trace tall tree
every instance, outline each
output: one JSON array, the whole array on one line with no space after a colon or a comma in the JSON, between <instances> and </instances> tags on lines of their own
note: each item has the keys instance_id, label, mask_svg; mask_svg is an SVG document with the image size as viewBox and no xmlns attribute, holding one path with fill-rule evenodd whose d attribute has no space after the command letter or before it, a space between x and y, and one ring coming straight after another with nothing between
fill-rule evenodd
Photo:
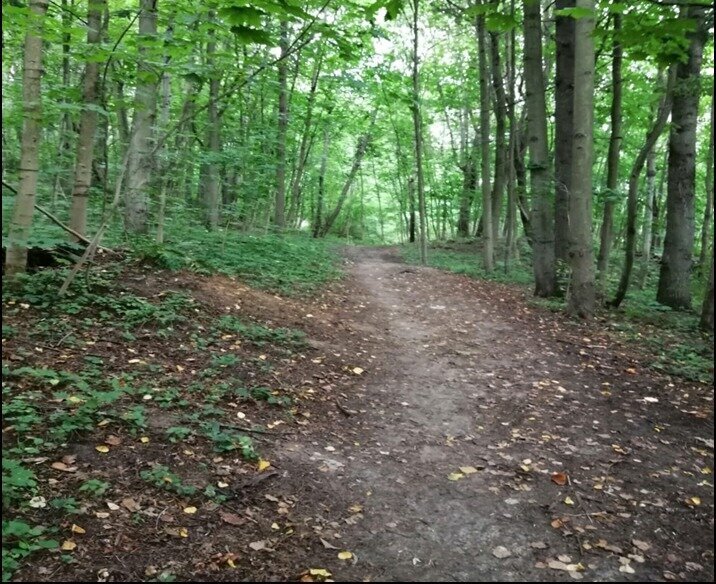
<instances>
[{"instance_id":1,"label":"tall tree","mask_svg":"<svg viewBox=\"0 0 716 584\"><path fill-rule=\"evenodd\" d=\"M286 136L288 124L288 93L287 86L288 66L286 57L289 48L288 33L288 21L284 19L280 25L280 60L278 66L278 81L279 91L276 160L276 187L274 217L274 223L280 229L285 227L286 179Z\"/></svg>"},{"instance_id":2,"label":"tall tree","mask_svg":"<svg viewBox=\"0 0 716 584\"><path fill-rule=\"evenodd\" d=\"M700 89L699 83L704 46L707 40L708 30L705 7L701 5L691 5L685 9L685 16L696 23L696 28L688 34L690 40L687 59L677 65L677 84L673 101L671 130L669 137L669 150L666 213L666 230L657 295L658 302L677 309L691 307L691 273L695 232L695 210L694 206L696 157L696 135Z\"/></svg>"},{"instance_id":3,"label":"tall tree","mask_svg":"<svg viewBox=\"0 0 716 584\"><path fill-rule=\"evenodd\" d=\"M81 115L80 120L74 183L72 194L72 205L70 213L70 227L80 234L85 236L87 223L87 201L91 185L95 135L97 123L99 63L96 55L90 54L85 66L83 93L84 108ZM100 41L103 14L106 4L106 0L89 0L88 5L87 30L87 44L91 47L99 45Z\"/></svg>"},{"instance_id":4,"label":"tall tree","mask_svg":"<svg viewBox=\"0 0 716 584\"><path fill-rule=\"evenodd\" d=\"M28 26L25 38L23 58L23 120L19 177L19 186L8 234L8 244L5 269L9 277L25 271L27 263L27 247L31 228L37 190L39 167L39 158L38 153L40 144L42 112L41 81L43 70L42 34L49 2L48 0L31 0L29 4L30 10Z\"/></svg>"},{"instance_id":5,"label":"tall tree","mask_svg":"<svg viewBox=\"0 0 716 584\"><path fill-rule=\"evenodd\" d=\"M157 0L139 0L140 10L138 21L139 25L138 46L137 81L134 102L135 107L129 146L124 220L126 229L134 233L146 233L148 229L148 213L149 191L153 166L153 128L156 112L158 74L152 63L152 55L154 51L157 32Z\"/></svg>"},{"instance_id":6,"label":"tall tree","mask_svg":"<svg viewBox=\"0 0 716 584\"><path fill-rule=\"evenodd\" d=\"M494 174L492 190L492 232L494 239L498 238L501 213L507 172L507 146L505 138L507 111L506 94L503 79L503 74L500 51L499 35L495 32L490 32L491 48L491 68L495 107L495 141Z\"/></svg>"},{"instance_id":7,"label":"tall tree","mask_svg":"<svg viewBox=\"0 0 716 584\"><path fill-rule=\"evenodd\" d=\"M712 92L711 103L711 114L709 138L709 143L706 163L705 188L706 202L703 219L701 233L701 246L699 263L702 275L708 272L708 254L710 233L713 221L714 205L713 179L714 167L714 97Z\"/></svg>"},{"instance_id":8,"label":"tall tree","mask_svg":"<svg viewBox=\"0 0 716 584\"><path fill-rule=\"evenodd\" d=\"M557 14L555 20L556 52L555 99L554 143L555 154L555 254L557 259L567 260L569 229L568 211L571 188L574 88L574 59L575 21L573 17L560 14L560 10L574 7L575 0L556 0Z\"/></svg>"},{"instance_id":9,"label":"tall tree","mask_svg":"<svg viewBox=\"0 0 716 584\"><path fill-rule=\"evenodd\" d=\"M575 68L571 189L569 204L570 242L568 256L571 269L570 290L568 308L571 312L583 318L591 317L595 308L595 289L592 241L592 175L593 151L594 82L595 54L593 37L595 0L576 0L576 7L585 15L576 19L575 28Z\"/></svg>"},{"instance_id":10,"label":"tall tree","mask_svg":"<svg viewBox=\"0 0 716 584\"><path fill-rule=\"evenodd\" d=\"M413 42L412 65L412 84L413 88L412 99L412 107L414 130L416 177L416 181L418 201L420 259L422 264L427 264L427 223L424 181L423 156L423 142L420 100L419 53L419 0L413 0Z\"/></svg>"},{"instance_id":11,"label":"tall tree","mask_svg":"<svg viewBox=\"0 0 716 584\"><path fill-rule=\"evenodd\" d=\"M622 138L622 65L623 55L621 38L622 18L621 13L616 13L612 16L613 22L612 71L611 75L612 95L610 111L611 128L607 159L606 195L600 232L600 244L597 262L598 283L600 292L604 293L608 272L609 262L614 235L613 231L614 215L619 175L619 163Z\"/></svg>"},{"instance_id":12,"label":"tall tree","mask_svg":"<svg viewBox=\"0 0 716 584\"><path fill-rule=\"evenodd\" d=\"M550 193L550 170L547 137L547 120L542 57L541 22L541 4L539 0L524 0L524 71L526 86L526 100L532 200L533 269L535 280L535 295L545 297L554 295L556 288L554 234L553 212Z\"/></svg>"},{"instance_id":13,"label":"tall tree","mask_svg":"<svg viewBox=\"0 0 716 584\"><path fill-rule=\"evenodd\" d=\"M210 79L209 84L209 99L207 113L208 119L207 136L209 160L206 169L206 176L204 197L205 207L205 222L209 229L215 229L219 221L220 196L221 184L220 164L219 160L221 153L220 117L218 103L221 78L221 74L216 65L216 31L213 25L209 32L209 38L206 51ZM209 11L209 22L215 26L215 11Z\"/></svg>"},{"instance_id":14,"label":"tall tree","mask_svg":"<svg viewBox=\"0 0 716 584\"><path fill-rule=\"evenodd\" d=\"M478 58L480 101L480 124L481 164L482 220L481 224L483 247L483 267L488 273L494 269L494 239L492 213L492 201L490 189L490 103L485 21L484 16L480 15L476 17L476 32L478 44Z\"/></svg>"}]
</instances>

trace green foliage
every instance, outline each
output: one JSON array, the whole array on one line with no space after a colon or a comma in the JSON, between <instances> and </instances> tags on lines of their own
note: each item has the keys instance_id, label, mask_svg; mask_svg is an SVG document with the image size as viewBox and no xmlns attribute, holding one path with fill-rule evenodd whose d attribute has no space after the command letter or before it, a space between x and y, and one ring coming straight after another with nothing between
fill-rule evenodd
<instances>
[{"instance_id":1,"label":"green foliage","mask_svg":"<svg viewBox=\"0 0 716 584\"><path fill-rule=\"evenodd\" d=\"M160 465L156 465L149 469L141 471L140 475L142 479L158 488L173 492L179 495L186 496L194 495L197 491L196 487L184 484L181 477L170 471L166 466Z\"/></svg>"},{"instance_id":2,"label":"green foliage","mask_svg":"<svg viewBox=\"0 0 716 584\"><path fill-rule=\"evenodd\" d=\"M81 492L86 493L94 497L100 497L107 493L111 487L109 483L101 480L95 479L89 479L82 484L78 489Z\"/></svg>"},{"instance_id":3,"label":"green foliage","mask_svg":"<svg viewBox=\"0 0 716 584\"><path fill-rule=\"evenodd\" d=\"M37 482L35 474L24 466L18 461L8 457L6 451L3 449L2 460L2 493L3 509L7 508L12 504L17 504L34 493L37 486Z\"/></svg>"},{"instance_id":4,"label":"green foliage","mask_svg":"<svg viewBox=\"0 0 716 584\"><path fill-rule=\"evenodd\" d=\"M43 526L33 526L21 520L2 520L2 577L4 582L10 581L14 572L18 567L21 561L35 551L42 550L57 549L60 543L55 540L45 538L44 534L46 530Z\"/></svg>"},{"instance_id":5,"label":"green foliage","mask_svg":"<svg viewBox=\"0 0 716 584\"><path fill-rule=\"evenodd\" d=\"M242 338L249 341L258 346L262 346L266 344L294 347L300 347L305 346L305 333L299 330L284 328L269 328L261 325L250 323L246 323L234 316L226 315L219 318L217 325L218 329L223 332L231 332L239 334Z\"/></svg>"}]
</instances>

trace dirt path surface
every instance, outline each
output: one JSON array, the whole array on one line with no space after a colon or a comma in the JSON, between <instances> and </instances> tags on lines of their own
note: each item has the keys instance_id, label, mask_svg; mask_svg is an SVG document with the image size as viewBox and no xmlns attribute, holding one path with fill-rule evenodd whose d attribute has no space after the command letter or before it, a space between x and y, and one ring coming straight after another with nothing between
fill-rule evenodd
<instances>
[{"instance_id":1,"label":"dirt path surface","mask_svg":"<svg viewBox=\"0 0 716 584\"><path fill-rule=\"evenodd\" d=\"M357 249L347 251L350 276L343 311L335 325L350 332L349 345L339 335L326 347L327 353L353 352L360 382L337 400L341 414L333 425L280 445L273 456L286 484L294 484L304 525L322 539L324 548L313 549L313 564L329 568L337 581L546 581L579 579L620 581L713 580L713 427L712 388L685 384L642 370L637 359L594 331L527 306L523 294L508 287L400 263L390 250ZM339 561L333 547L354 553L353 561Z\"/></svg>"}]
</instances>

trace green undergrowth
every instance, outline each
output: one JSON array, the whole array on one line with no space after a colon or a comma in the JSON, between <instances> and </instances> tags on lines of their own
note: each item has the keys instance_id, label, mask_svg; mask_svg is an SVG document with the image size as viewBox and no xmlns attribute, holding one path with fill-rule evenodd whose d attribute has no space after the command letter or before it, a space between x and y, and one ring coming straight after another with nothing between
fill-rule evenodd
<instances>
[{"instance_id":1,"label":"green undergrowth","mask_svg":"<svg viewBox=\"0 0 716 584\"><path fill-rule=\"evenodd\" d=\"M12 285L3 286L3 405L2 486L3 581L8 581L29 555L44 549L57 549L68 536L61 526L87 519L110 502L127 496L112 475L113 462L127 456L137 468L142 489L156 489L168 497L180 497L221 503L229 496L208 477L182 476L182 470L143 456L141 449L156 444L164 449L192 450L195 459L234 456L254 465L259 456L252 432L262 432L267 420L292 419L293 396L267 386L280 359L290 358L305 345L305 333L294 329L267 326L232 315L217 316L197 299L183 292L131 289L125 284L143 281L130 261L93 268L87 277L79 277L64 298L56 294L69 269L46 269L21 277ZM64 468L76 464L66 456L84 447L96 460L82 472L82 482ZM236 418L237 411L256 412L251 421ZM134 513L135 520L144 521L142 514Z\"/></svg>"},{"instance_id":2,"label":"green undergrowth","mask_svg":"<svg viewBox=\"0 0 716 584\"><path fill-rule=\"evenodd\" d=\"M139 239L132 242L132 251L136 257L164 268L175 270L184 268L204 273L218 273L238 277L253 286L279 292L286 295L306 295L318 290L326 283L340 276L331 242L296 233L253 235L222 229L211 232L199 227L187 227L175 236L170 233L165 244L159 245L152 241Z\"/></svg>"},{"instance_id":3,"label":"green undergrowth","mask_svg":"<svg viewBox=\"0 0 716 584\"><path fill-rule=\"evenodd\" d=\"M698 328L698 316L695 312L677 311L656 302L656 280L652 273L643 288L632 287L619 310L601 309L599 316L606 319L606 328L634 345L635 349L649 356L649 365L656 370L687 380L713 384L714 378L713 351L713 338L703 334ZM495 270L487 275L481 264L480 251L475 244L461 243L432 245L428 254L428 264L433 267L479 279L485 279L530 287L534 284L528 254L523 252L521 261L513 262L505 268L504 262L498 262ZM556 312L564 312L566 305L565 298L543 299L536 298L531 301L534 305ZM402 256L409 263L419 263L419 249L411 244L401 249ZM698 278L694 278L694 298L701 299L703 292L703 282ZM610 290L615 289L619 277L617 264L609 282ZM568 277L565 273L560 275L565 282Z\"/></svg>"}]
</instances>

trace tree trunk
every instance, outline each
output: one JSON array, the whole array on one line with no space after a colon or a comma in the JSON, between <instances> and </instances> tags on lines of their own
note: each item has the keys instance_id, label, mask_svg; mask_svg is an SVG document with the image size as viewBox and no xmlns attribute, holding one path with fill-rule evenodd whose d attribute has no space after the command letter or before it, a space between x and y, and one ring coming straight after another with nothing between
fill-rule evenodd
<instances>
[{"instance_id":1,"label":"tree trunk","mask_svg":"<svg viewBox=\"0 0 716 584\"><path fill-rule=\"evenodd\" d=\"M417 216L415 196L415 180L412 175L408 180L408 189L409 209L408 232L408 237L409 243L415 243L416 239L417 221Z\"/></svg>"},{"instance_id":2,"label":"tree trunk","mask_svg":"<svg viewBox=\"0 0 716 584\"><path fill-rule=\"evenodd\" d=\"M708 269L708 258L709 240L714 208L713 203L714 199L713 184L714 160L714 102L712 93L711 106L711 116L708 153L707 154L705 183L706 201L701 231L701 246L699 263L702 274L706 274Z\"/></svg>"},{"instance_id":3,"label":"tree trunk","mask_svg":"<svg viewBox=\"0 0 716 584\"><path fill-rule=\"evenodd\" d=\"M609 305L618 307L624 299L628 290L634 259L636 243L636 223L637 213L639 177L645 162L664 129L671 111L674 86L674 75L670 74L666 90L661 102L654 122L646 137L645 143L640 150L634 162L630 173L628 193L626 238L625 247L625 261L616 295Z\"/></svg>"},{"instance_id":4,"label":"tree trunk","mask_svg":"<svg viewBox=\"0 0 716 584\"><path fill-rule=\"evenodd\" d=\"M278 115L277 147L276 154L276 193L275 198L274 221L277 228L281 229L285 228L286 177L286 137L288 122L287 63L287 59L283 58L278 65L278 78L279 92ZM280 56L285 57L289 49L288 36L288 20L282 20L280 27Z\"/></svg>"},{"instance_id":5,"label":"tree trunk","mask_svg":"<svg viewBox=\"0 0 716 584\"><path fill-rule=\"evenodd\" d=\"M656 184L656 145L648 153L646 161L646 194L642 233L642 263L641 272L638 285L641 289L644 287L648 273L652 254L652 231Z\"/></svg>"},{"instance_id":6,"label":"tree trunk","mask_svg":"<svg viewBox=\"0 0 716 584\"><path fill-rule=\"evenodd\" d=\"M528 122L528 139L530 158L530 172L532 196L533 262L533 271L535 279L535 295L541 297L554 296L556 289L556 283L553 210L550 193L550 169L548 148L546 107L542 57L541 18L541 4L539 0L524 0L524 71L526 87L526 103Z\"/></svg>"},{"instance_id":7,"label":"tree trunk","mask_svg":"<svg viewBox=\"0 0 716 584\"><path fill-rule=\"evenodd\" d=\"M24 44L23 69L23 125L21 143L21 156L19 174L19 185L8 235L8 244L5 269L8 276L12 277L25 271L27 263L27 247L32 225L39 169L39 145L41 134L42 110L41 94L42 60L42 35L49 0L31 0L29 4L32 25L28 27Z\"/></svg>"},{"instance_id":8,"label":"tree trunk","mask_svg":"<svg viewBox=\"0 0 716 584\"><path fill-rule=\"evenodd\" d=\"M354 157L353 164L339 196L338 200L334 209L327 217L320 230L320 235L325 236L330 230L338 216L349 194L351 187L360 168L364 156L371 138L377 115L377 109L375 109L372 114L369 128L367 132L359 138L358 143Z\"/></svg>"},{"instance_id":9,"label":"tree trunk","mask_svg":"<svg viewBox=\"0 0 716 584\"><path fill-rule=\"evenodd\" d=\"M500 221L505 189L507 148L505 139L507 110L506 109L506 99L500 55L499 35L491 31L490 35L491 47L491 68L493 89L495 93L495 169L492 190L492 203L491 207L492 217L492 232L493 238L498 241Z\"/></svg>"},{"instance_id":10,"label":"tree trunk","mask_svg":"<svg viewBox=\"0 0 716 584\"><path fill-rule=\"evenodd\" d=\"M99 68L100 64L93 54L86 62L85 69L83 94L84 108L81 115L77 152L77 157L69 226L74 230L82 235L86 235L87 219L87 202L91 184L95 134L97 125L98 89ZM99 46L101 33L102 17L106 0L89 0L88 7L88 19L87 42L90 47ZM72 240L76 240L73 235Z\"/></svg>"},{"instance_id":11,"label":"tree trunk","mask_svg":"<svg viewBox=\"0 0 716 584\"><path fill-rule=\"evenodd\" d=\"M708 33L705 21L705 8L701 6L692 6L687 9L687 16L697 22L697 29L689 34L690 42L687 61L677 65L677 84L674 95L669 146L668 179L666 208L666 232L656 301L676 309L689 309L691 305L691 273L695 232L694 218L696 138L699 99L700 95L700 74L704 47Z\"/></svg>"},{"instance_id":12,"label":"tree trunk","mask_svg":"<svg viewBox=\"0 0 716 584\"><path fill-rule=\"evenodd\" d=\"M594 78L594 15L575 20L575 71L571 195L569 201L570 243L568 255L571 271L570 291L568 309L573 313L583 318L591 317L595 307L595 292L592 232L592 176L593 154ZM594 12L595 6L594 0L577 0L576 7Z\"/></svg>"},{"instance_id":13,"label":"tree trunk","mask_svg":"<svg viewBox=\"0 0 716 584\"><path fill-rule=\"evenodd\" d=\"M557 16L555 20L556 26L556 68L554 142L555 154L555 257L566 262L569 242L569 220L568 216L571 187L574 89L575 73L574 63L575 19L570 16ZM556 9L572 8L575 4L575 0L556 0Z\"/></svg>"},{"instance_id":14,"label":"tree trunk","mask_svg":"<svg viewBox=\"0 0 716 584\"><path fill-rule=\"evenodd\" d=\"M315 100L319 78L323 60L323 51L321 50L315 64L310 87L304 124L304 130L302 136L296 163L296 167L291 186L291 197L289 211L289 224L293 223L298 209L300 205L300 201L303 175L308 156L311 139L313 107Z\"/></svg>"},{"instance_id":15,"label":"tree trunk","mask_svg":"<svg viewBox=\"0 0 716 584\"><path fill-rule=\"evenodd\" d=\"M606 198L604 204L603 217L600 232L600 244L597 262L598 287L601 294L605 293L609 264L609 258L614 237L613 231L614 211L616 204L616 190L618 185L619 163L622 135L622 59L623 55L620 36L621 32L621 14L615 13L613 17L613 21L612 76L612 97L610 114L611 118L611 132L607 158Z\"/></svg>"},{"instance_id":16,"label":"tree trunk","mask_svg":"<svg viewBox=\"0 0 716 584\"><path fill-rule=\"evenodd\" d=\"M129 158L125 196L125 228L132 233L146 233L148 229L148 212L149 190L153 166L153 125L156 113L157 85L158 80L156 69L151 63L151 56L156 41L157 29L157 0L140 0L137 78L135 97L135 108L129 147Z\"/></svg>"},{"instance_id":17,"label":"tree trunk","mask_svg":"<svg viewBox=\"0 0 716 584\"><path fill-rule=\"evenodd\" d=\"M167 192L172 179L169 172L170 168L170 163L168 159L166 139L162 141L162 145L157 155L160 167L159 176L160 188L157 212L156 242L161 245L164 241L164 232ZM158 134L163 136L169 125L171 98L171 76L167 67L170 62L170 56L164 55L164 69L160 83L160 92L161 106L158 121ZM166 32L165 44L170 44L173 36L173 15ZM179 170L175 166L174 170L175 174ZM175 184L180 182L174 179ZM178 151L180 157L182 151Z\"/></svg>"},{"instance_id":18,"label":"tree trunk","mask_svg":"<svg viewBox=\"0 0 716 584\"><path fill-rule=\"evenodd\" d=\"M413 44L412 67L412 109L414 130L416 177L416 181L418 204L420 261L423 265L427 264L427 220L424 181L423 156L423 141L420 99L419 56L418 50L419 36L418 20L419 14L419 0L413 0Z\"/></svg>"},{"instance_id":19,"label":"tree trunk","mask_svg":"<svg viewBox=\"0 0 716 584\"><path fill-rule=\"evenodd\" d=\"M211 231L218 226L219 219L220 193L221 188L220 181L220 167L219 158L221 154L220 118L218 110L218 102L220 86L220 72L216 70L215 62L216 44L216 31L213 27L209 32L209 39L207 43L207 66L210 76L208 113L208 154L210 159L207 165L205 199L205 223ZM215 18L215 12L209 11L209 21L214 24Z\"/></svg>"},{"instance_id":20,"label":"tree trunk","mask_svg":"<svg viewBox=\"0 0 716 584\"><path fill-rule=\"evenodd\" d=\"M488 81L487 56L485 22L484 16L478 16L476 20L476 32L478 43L478 57L480 100L480 127L481 161L482 219L483 261L483 267L486 272L491 272L494 268L494 244L492 200L490 190L490 101Z\"/></svg>"},{"instance_id":21,"label":"tree trunk","mask_svg":"<svg viewBox=\"0 0 716 584\"><path fill-rule=\"evenodd\" d=\"M713 247L712 249L710 271L710 275L706 289L701 312L700 326L702 330L713 334L714 330L714 264Z\"/></svg>"}]
</instances>

